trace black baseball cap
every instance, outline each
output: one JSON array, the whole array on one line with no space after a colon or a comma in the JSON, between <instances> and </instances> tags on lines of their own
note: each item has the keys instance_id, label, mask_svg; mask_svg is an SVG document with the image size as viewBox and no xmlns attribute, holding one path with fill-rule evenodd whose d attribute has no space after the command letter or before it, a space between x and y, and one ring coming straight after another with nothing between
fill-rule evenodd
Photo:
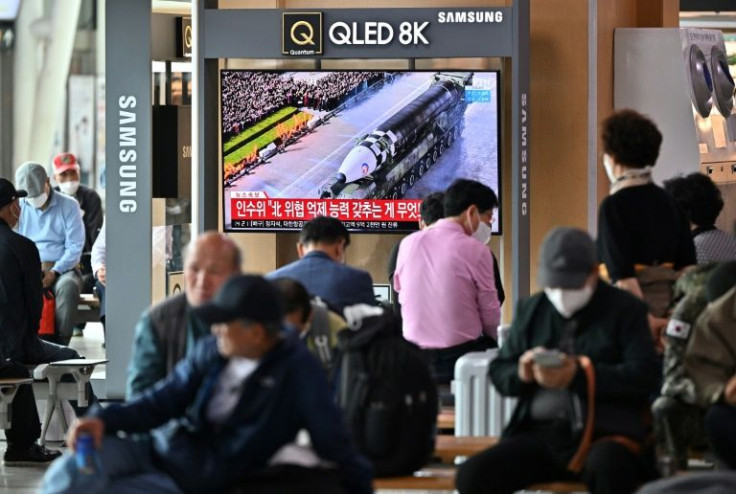
<instances>
[{"instance_id":1,"label":"black baseball cap","mask_svg":"<svg viewBox=\"0 0 736 494\"><path fill-rule=\"evenodd\" d=\"M557 227L548 233L541 246L538 270L538 282L540 286L548 288L556 288L573 289L582 287L586 279L598 265L595 243L587 232L579 229L566 227Z\"/></svg>"},{"instance_id":2,"label":"black baseball cap","mask_svg":"<svg viewBox=\"0 0 736 494\"><path fill-rule=\"evenodd\" d=\"M257 322L279 322L283 320L284 312L281 293L271 282L260 276L254 275L237 275L229 278L219 289L212 300L193 310L193 314L208 324L228 322L240 319L245 319Z\"/></svg>"},{"instance_id":3,"label":"black baseball cap","mask_svg":"<svg viewBox=\"0 0 736 494\"><path fill-rule=\"evenodd\" d=\"M17 198L25 197L29 194L24 190L16 190L13 184L8 180L4 178L0 178L0 208L12 202Z\"/></svg>"}]
</instances>

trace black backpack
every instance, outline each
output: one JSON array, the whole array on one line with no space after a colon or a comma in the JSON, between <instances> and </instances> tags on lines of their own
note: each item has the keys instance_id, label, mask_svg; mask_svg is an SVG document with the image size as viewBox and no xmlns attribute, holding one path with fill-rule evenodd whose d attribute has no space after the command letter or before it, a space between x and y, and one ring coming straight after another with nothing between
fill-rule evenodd
<instances>
[{"instance_id":1,"label":"black backpack","mask_svg":"<svg viewBox=\"0 0 736 494\"><path fill-rule=\"evenodd\" d=\"M403 338L395 317L389 310L382 314L363 318L359 328L342 331L338 336L338 353L333 372L337 389L338 402L345 412L347 421L359 450L373 462L376 477L408 475L424 466L430 459L434 449L438 408L437 387L425 358L420 349Z\"/></svg>"}]
</instances>

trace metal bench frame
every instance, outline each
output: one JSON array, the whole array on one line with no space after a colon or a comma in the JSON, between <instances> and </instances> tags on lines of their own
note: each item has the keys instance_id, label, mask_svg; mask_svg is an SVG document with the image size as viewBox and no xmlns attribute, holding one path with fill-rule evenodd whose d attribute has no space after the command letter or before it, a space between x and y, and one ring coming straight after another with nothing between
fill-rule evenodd
<instances>
[{"instance_id":1,"label":"metal bench frame","mask_svg":"<svg viewBox=\"0 0 736 494\"><path fill-rule=\"evenodd\" d=\"M70 359L39 365L33 370L34 390L39 397L44 392L43 387L47 383L47 403L43 421L41 434L39 442L42 446L46 443L45 436L58 403L61 414L62 427L65 432L68 427L61 408L61 400L76 400L79 406L88 406L87 385L96 365L107 363L108 359ZM68 374L74 378L75 383L60 382L62 377Z\"/></svg>"}]
</instances>

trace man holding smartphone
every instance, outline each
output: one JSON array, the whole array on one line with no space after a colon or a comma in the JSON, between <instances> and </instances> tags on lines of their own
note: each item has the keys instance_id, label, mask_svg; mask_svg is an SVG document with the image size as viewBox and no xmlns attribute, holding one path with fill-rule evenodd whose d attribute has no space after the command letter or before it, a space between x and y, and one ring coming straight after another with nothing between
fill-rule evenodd
<instances>
[{"instance_id":1,"label":"man holding smartphone","mask_svg":"<svg viewBox=\"0 0 736 494\"><path fill-rule=\"evenodd\" d=\"M653 341L647 325L647 309L644 303L632 295L599 280L595 243L585 231L571 228L556 228L547 235L541 248L538 275L543 291L519 302L508 338L489 368L494 385L503 395L517 397L518 404L499 444L471 458L460 467L456 481L459 494L483 493L492 485L494 494L512 493L532 483L566 480L583 480L593 494L632 494L640 483L653 473L653 464L642 452L642 442L646 435L644 412L648 406L647 397L655 388L661 369L657 363Z\"/></svg>"}]
</instances>

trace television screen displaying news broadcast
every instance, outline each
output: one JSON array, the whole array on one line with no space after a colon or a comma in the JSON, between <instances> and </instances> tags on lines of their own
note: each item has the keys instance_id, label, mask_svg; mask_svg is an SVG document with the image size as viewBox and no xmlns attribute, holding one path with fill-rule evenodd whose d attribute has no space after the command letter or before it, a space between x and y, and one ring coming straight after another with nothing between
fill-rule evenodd
<instances>
[{"instance_id":1,"label":"television screen displaying news broadcast","mask_svg":"<svg viewBox=\"0 0 736 494\"><path fill-rule=\"evenodd\" d=\"M404 71L321 71L313 72L221 70L221 112L224 230L229 231L264 231L299 230L307 220L320 215L337 217L353 232L404 232L417 230L421 198L446 188L457 178L475 179L491 187L499 197L499 75L498 71L468 72ZM499 214L494 215L493 232L500 233Z\"/></svg>"}]
</instances>

